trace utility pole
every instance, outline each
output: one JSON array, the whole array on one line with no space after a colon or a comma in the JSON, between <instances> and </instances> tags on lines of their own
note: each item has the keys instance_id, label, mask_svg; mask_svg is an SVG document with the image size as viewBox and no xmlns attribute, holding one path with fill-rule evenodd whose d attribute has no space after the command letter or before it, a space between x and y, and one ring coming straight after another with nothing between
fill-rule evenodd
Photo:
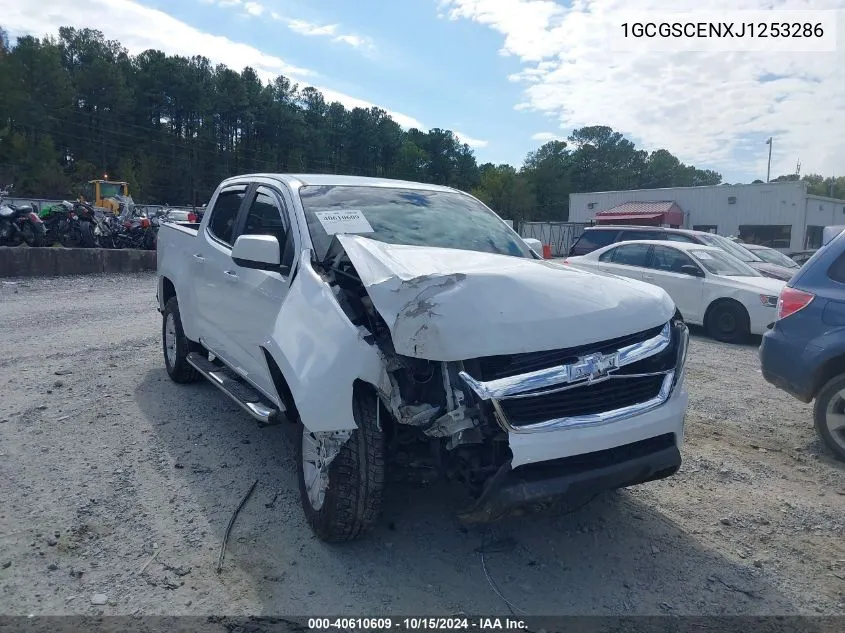
<instances>
[{"instance_id":1,"label":"utility pole","mask_svg":"<svg viewBox=\"0 0 845 633\"><path fill-rule=\"evenodd\" d=\"M767 170L767 176L766 183L770 182L771 154L772 156L772 136L765 142L769 146L768 165Z\"/></svg>"}]
</instances>

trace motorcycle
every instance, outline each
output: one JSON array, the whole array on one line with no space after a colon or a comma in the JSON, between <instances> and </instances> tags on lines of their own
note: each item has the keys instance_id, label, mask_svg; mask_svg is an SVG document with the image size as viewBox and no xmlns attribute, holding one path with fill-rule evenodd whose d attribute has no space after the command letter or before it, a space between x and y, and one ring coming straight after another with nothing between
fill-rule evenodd
<instances>
[{"instance_id":1,"label":"motorcycle","mask_svg":"<svg viewBox=\"0 0 845 633\"><path fill-rule=\"evenodd\" d=\"M58 242L64 244L66 237L70 230L70 226L74 215L74 203L65 200L57 204L45 207L40 211L39 216L45 224L46 230L44 241L44 246L51 246Z\"/></svg>"},{"instance_id":2,"label":"motorcycle","mask_svg":"<svg viewBox=\"0 0 845 633\"><path fill-rule=\"evenodd\" d=\"M0 245L18 246L24 243L33 247L42 245L46 234L46 228L42 220L33 210L32 205L23 205L19 206L8 204L6 200L13 186L10 185L0 190Z\"/></svg>"},{"instance_id":3,"label":"motorcycle","mask_svg":"<svg viewBox=\"0 0 845 633\"><path fill-rule=\"evenodd\" d=\"M74 211L72 215L70 229L71 241L77 246L85 248L93 248L97 246L97 238L95 234L95 212L94 208L91 204L81 201L77 201L74 206Z\"/></svg>"},{"instance_id":4,"label":"motorcycle","mask_svg":"<svg viewBox=\"0 0 845 633\"><path fill-rule=\"evenodd\" d=\"M144 249L150 250L155 247L157 231L150 219L141 215L137 215L134 202L130 196L118 196L119 206L119 214L116 219L119 226L118 230L114 235L117 247L121 248Z\"/></svg>"}]
</instances>

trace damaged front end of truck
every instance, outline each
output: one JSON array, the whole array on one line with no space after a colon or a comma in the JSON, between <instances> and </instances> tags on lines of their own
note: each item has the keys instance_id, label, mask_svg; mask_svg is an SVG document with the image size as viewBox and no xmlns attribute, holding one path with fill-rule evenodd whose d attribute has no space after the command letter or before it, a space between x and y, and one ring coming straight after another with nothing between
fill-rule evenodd
<instances>
[{"instance_id":1,"label":"damaged front end of truck","mask_svg":"<svg viewBox=\"0 0 845 633\"><path fill-rule=\"evenodd\" d=\"M388 461L395 475L427 481L443 476L465 483L472 499L462 516L469 521L491 520L520 507L592 491L579 486L578 472L618 458L612 449L585 454L567 448L560 431L598 427L657 410L667 402L682 381L689 335L683 323L674 319L674 306L665 294L624 280L605 280L597 284L591 275L535 260L476 252L387 244L355 235L337 235L324 259L312 266L364 343L379 354L380 376L369 379L387 413L378 421L385 435ZM627 443L629 470L606 478L603 487L612 488L658 478L676 471L680 459L676 439L667 436Z\"/></svg>"}]
</instances>

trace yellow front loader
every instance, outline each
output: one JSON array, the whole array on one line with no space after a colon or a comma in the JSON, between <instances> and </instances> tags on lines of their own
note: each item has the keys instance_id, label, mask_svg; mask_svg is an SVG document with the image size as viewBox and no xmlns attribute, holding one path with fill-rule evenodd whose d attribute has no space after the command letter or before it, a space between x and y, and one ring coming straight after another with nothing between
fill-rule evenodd
<instances>
[{"instance_id":1,"label":"yellow front loader","mask_svg":"<svg viewBox=\"0 0 845 633\"><path fill-rule=\"evenodd\" d=\"M128 182L101 180L93 180L88 182L84 188L83 199L97 207L102 208L112 212L117 215L119 212L120 203L118 198L129 197Z\"/></svg>"}]
</instances>

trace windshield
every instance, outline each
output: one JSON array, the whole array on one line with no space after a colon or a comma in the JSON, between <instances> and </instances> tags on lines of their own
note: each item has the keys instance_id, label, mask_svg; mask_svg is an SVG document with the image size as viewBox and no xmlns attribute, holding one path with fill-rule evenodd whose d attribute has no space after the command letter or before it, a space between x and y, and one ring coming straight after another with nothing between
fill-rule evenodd
<instances>
[{"instance_id":1,"label":"windshield","mask_svg":"<svg viewBox=\"0 0 845 633\"><path fill-rule=\"evenodd\" d=\"M796 262L779 251L772 249L755 249L754 253L766 262L789 268L801 268Z\"/></svg>"},{"instance_id":2,"label":"windshield","mask_svg":"<svg viewBox=\"0 0 845 633\"><path fill-rule=\"evenodd\" d=\"M123 194L123 185L120 183L108 183L104 182L100 184L100 192L102 198L111 198L119 196Z\"/></svg>"},{"instance_id":3,"label":"windshield","mask_svg":"<svg viewBox=\"0 0 845 633\"><path fill-rule=\"evenodd\" d=\"M716 251L710 251L702 249L692 249L689 252L701 265L711 273L715 275L728 276L749 276L758 277L762 275L748 265L727 253Z\"/></svg>"},{"instance_id":4,"label":"windshield","mask_svg":"<svg viewBox=\"0 0 845 633\"><path fill-rule=\"evenodd\" d=\"M527 244L496 215L479 202L466 195L451 192L360 186L305 186L300 189L300 196L305 212L309 232L319 261L324 258L335 233L354 233L387 243L460 249L529 258L533 258ZM341 219L337 213L344 212Z\"/></svg>"},{"instance_id":5,"label":"windshield","mask_svg":"<svg viewBox=\"0 0 845 633\"><path fill-rule=\"evenodd\" d=\"M701 233L697 236L708 245L719 248L729 253L744 262L760 262L764 260L739 244L728 239L722 236L706 233Z\"/></svg>"}]
</instances>

